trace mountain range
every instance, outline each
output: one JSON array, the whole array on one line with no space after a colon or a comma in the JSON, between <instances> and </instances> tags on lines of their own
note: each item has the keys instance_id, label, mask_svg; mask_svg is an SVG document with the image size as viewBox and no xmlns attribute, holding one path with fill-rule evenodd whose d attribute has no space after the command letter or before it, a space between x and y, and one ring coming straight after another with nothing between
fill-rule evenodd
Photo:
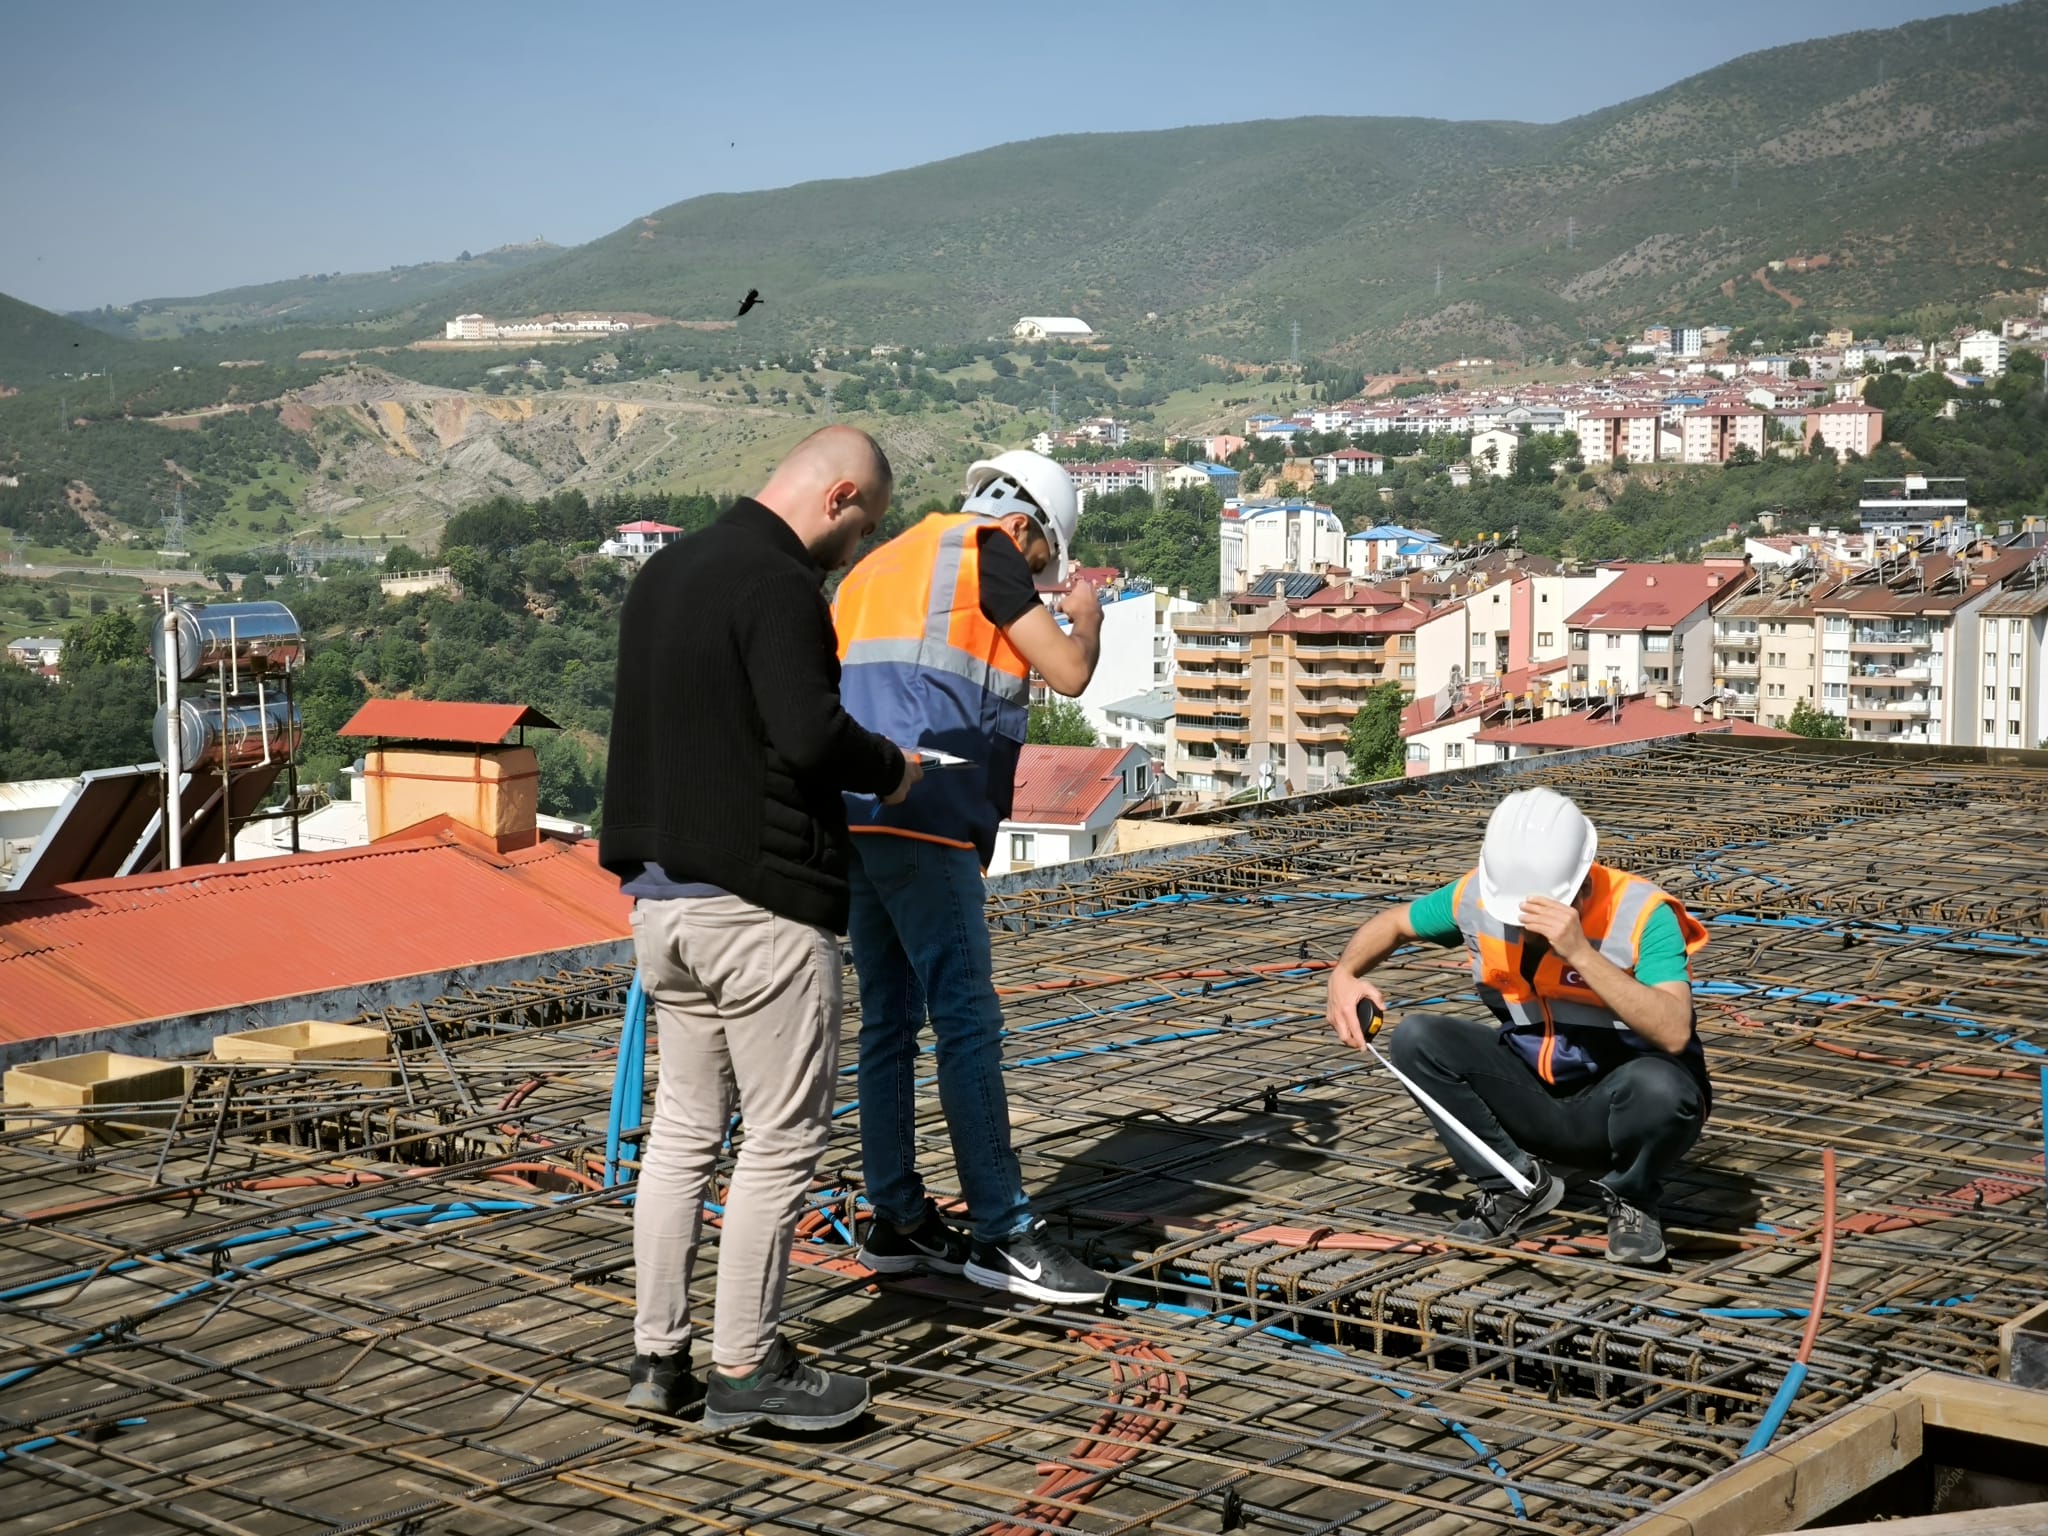
<instances>
[{"instance_id":1,"label":"mountain range","mask_svg":"<svg viewBox=\"0 0 2048 1536\"><path fill-rule=\"evenodd\" d=\"M750 287L768 301L740 324L752 351L822 343L955 343L1004 333L1019 314L1078 314L1108 338L1262 363L1288 355L1298 323L1301 355L1373 367L1433 361L1468 351L1548 350L1659 318L1755 325L1810 315L1867 321L2048 284L2048 124L2036 104L2048 79L2048 0L1751 53L1653 94L1553 125L1387 118L1314 118L1030 140L885 175L671 203L579 248L530 254L496 270L437 274L431 290L382 295L391 332L424 335L459 309L509 316L576 310L650 312L683 320L726 320ZM240 289L247 325L340 320L348 305ZM371 274L345 294L358 327L377 290ZM1366 51L1360 69L1398 68Z\"/></svg>"}]
</instances>

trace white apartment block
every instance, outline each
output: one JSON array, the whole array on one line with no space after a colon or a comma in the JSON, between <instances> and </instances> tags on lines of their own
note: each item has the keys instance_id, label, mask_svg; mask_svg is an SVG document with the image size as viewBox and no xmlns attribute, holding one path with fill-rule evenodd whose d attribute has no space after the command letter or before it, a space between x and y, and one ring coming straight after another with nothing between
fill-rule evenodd
<instances>
[{"instance_id":1,"label":"white apartment block","mask_svg":"<svg viewBox=\"0 0 2048 1536\"><path fill-rule=\"evenodd\" d=\"M2007 371L2010 354L2010 343L2003 335L1987 330L1979 330L1963 340L1958 347L1958 357L1965 370L1989 377L1998 377Z\"/></svg>"},{"instance_id":2,"label":"white apartment block","mask_svg":"<svg viewBox=\"0 0 2048 1536\"><path fill-rule=\"evenodd\" d=\"M1170 688L1174 674L1172 617L1193 612L1201 605L1161 589L1135 587L1102 595L1103 618L1100 655L1094 675L1077 702L1100 738L1108 741L1111 727L1105 707L1163 686Z\"/></svg>"},{"instance_id":3,"label":"white apartment block","mask_svg":"<svg viewBox=\"0 0 2048 1536\"><path fill-rule=\"evenodd\" d=\"M1220 590L1226 594L1243 589L1254 578L1269 571L1311 572L1330 566L1343 567L1346 560L1346 540L1342 524L1331 509L1308 502L1242 506L1220 520Z\"/></svg>"}]
</instances>

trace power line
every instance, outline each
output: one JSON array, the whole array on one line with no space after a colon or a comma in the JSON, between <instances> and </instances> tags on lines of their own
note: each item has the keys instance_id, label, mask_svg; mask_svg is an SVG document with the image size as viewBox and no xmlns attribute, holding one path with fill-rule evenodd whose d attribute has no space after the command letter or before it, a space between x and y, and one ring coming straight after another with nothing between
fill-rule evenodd
<instances>
[{"instance_id":1,"label":"power line","mask_svg":"<svg viewBox=\"0 0 2048 1536\"><path fill-rule=\"evenodd\" d=\"M1440 260L1436 263L1435 274L1435 293L1439 298L1442 292L1443 272L1442 264Z\"/></svg>"},{"instance_id":2,"label":"power line","mask_svg":"<svg viewBox=\"0 0 2048 1536\"><path fill-rule=\"evenodd\" d=\"M1568 251L1575 251L1576 222L1574 217L1568 217L1566 231L1567 247Z\"/></svg>"},{"instance_id":3,"label":"power line","mask_svg":"<svg viewBox=\"0 0 2048 1536\"><path fill-rule=\"evenodd\" d=\"M1290 364L1299 364L1300 325L1297 319L1291 325Z\"/></svg>"}]
</instances>

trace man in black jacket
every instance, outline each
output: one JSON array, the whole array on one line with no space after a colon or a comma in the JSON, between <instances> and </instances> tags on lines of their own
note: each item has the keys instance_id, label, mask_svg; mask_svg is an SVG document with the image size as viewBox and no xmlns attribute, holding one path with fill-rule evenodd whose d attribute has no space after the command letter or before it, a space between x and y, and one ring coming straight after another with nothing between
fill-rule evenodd
<instances>
[{"instance_id":1,"label":"man in black jacket","mask_svg":"<svg viewBox=\"0 0 2048 1536\"><path fill-rule=\"evenodd\" d=\"M841 706L833 624L821 588L826 572L846 566L885 514L894 480L885 455L867 434L839 425L811 435L790 454L755 498L739 500L716 524L654 555L638 575L624 604L600 856L632 897L636 961L659 1031L659 1070L653 1122L635 1198L636 1329L627 1406L674 1414L691 1402L689 1286L705 1195L738 1098L746 1122L722 1220L712 1368L704 1392L704 1423L722 1429L764 1421L788 1429L836 1428L866 1409L867 1382L805 1364L776 1330L794 1227L829 1135L841 1024L840 945L848 917L846 790L899 802L921 775L915 753L857 725Z\"/></svg>"}]
</instances>

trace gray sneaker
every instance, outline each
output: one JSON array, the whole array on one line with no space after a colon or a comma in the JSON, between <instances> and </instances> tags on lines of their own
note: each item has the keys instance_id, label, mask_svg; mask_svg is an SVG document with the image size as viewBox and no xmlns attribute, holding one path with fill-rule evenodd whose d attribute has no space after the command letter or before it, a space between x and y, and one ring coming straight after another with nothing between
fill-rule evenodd
<instances>
[{"instance_id":1,"label":"gray sneaker","mask_svg":"<svg viewBox=\"0 0 2048 1536\"><path fill-rule=\"evenodd\" d=\"M705 1428L722 1432L761 1423L796 1431L840 1428L858 1418L869 1406L869 1389L865 1378L823 1370L803 1362L786 1339L778 1336L761 1368L748 1377L733 1380L715 1369L709 1373L702 1419Z\"/></svg>"},{"instance_id":2,"label":"gray sneaker","mask_svg":"<svg viewBox=\"0 0 2048 1536\"><path fill-rule=\"evenodd\" d=\"M1526 1196L1510 1188L1478 1190L1469 1204L1467 1214L1449 1230L1451 1237L1478 1242L1501 1242L1509 1240L1528 1222L1551 1211L1560 1203L1565 1191L1564 1180L1533 1159L1533 1191Z\"/></svg>"},{"instance_id":3,"label":"gray sneaker","mask_svg":"<svg viewBox=\"0 0 2048 1536\"><path fill-rule=\"evenodd\" d=\"M1624 1200L1604 1184L1595 1184L1608 1208L1609 1219L1608 1226L1607 1257L1610 1262L1641 1267L1655 1266L1666 1258L1667 1250L1660 1220L1654 1211L1636 1206Z\"/></svg>"}]
</instances>

